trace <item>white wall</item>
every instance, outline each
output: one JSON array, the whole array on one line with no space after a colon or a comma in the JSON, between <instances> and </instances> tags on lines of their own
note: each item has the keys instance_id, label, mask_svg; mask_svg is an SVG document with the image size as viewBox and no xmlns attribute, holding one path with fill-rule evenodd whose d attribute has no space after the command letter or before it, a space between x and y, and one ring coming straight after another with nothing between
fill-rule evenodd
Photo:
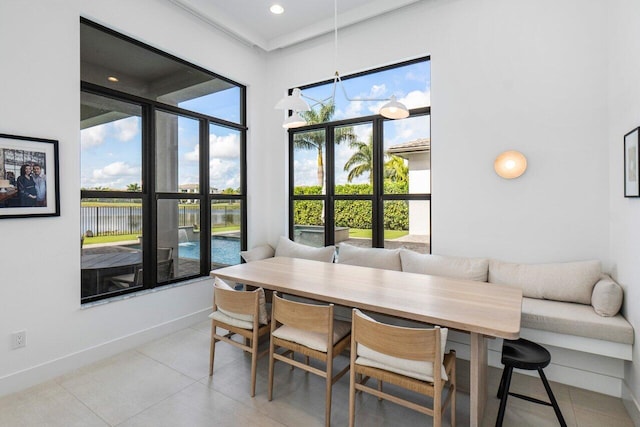
<instances>
[{"instance_id":1,"label":"white wall","mask_svg":"<svg viewBox=\"0 0 640 427\"><path fill-rule=\"evenodd\" d=\"M606 26L601 23L606 10L604 1L588 1L436 0L421 2L386 16L339 32L339 72L346 74L425 55L431 55L432 85L432 251L439 254L486 256L525 262L562 261L598 258L608 266L608 200L608 182L606 108ZM275 53L268 58L271 84L265 96L276 101L288 87L330 78L334 72L332 34ZM493 161L503 150L518 149L529 158L529 170L519 179L508 182L493 173ZM286 137L280 128L281 112L268 113L269 141L274 147L269 163L285 169ZM281 193L273 197L280 217L286 216L286 176L273 172L271 185ZM276 220L270 229L275 230L281 225ZM392 33L400 34L399 38L389 37Z\"/></svg>"},{"instance_id":2,"label":"white wall","mask_svg":"<svg viewBox=\"0 0 640 427\"><path fill-rule=\"evenodd\" d=\"M640 125L640 52L636 43L640 38L640 28L636 20L640 13L640 3L632 0L616 0L612 5L609 17L610 36L609 43L609 120L610 124L608 138L610 174L611 234L611 257L615 261L614 276L625 289L625 298L623 310L636 331L640 330L640 312L636 302L640 300L640 264L637 259L640 252L640 199L623 198L623 135ZM640 364L637 360L640 349L637 334L633 352L634 363L627 363L625 371L625 381L632 395L627 397L636 401L631 404L637 407L637 399L640 395ZM640 419L635 420L640 424Z\"/></svg>"},{"instance_id":3,"label":"white wall","mask_svg":"<svg viewBox=\"0 0 640 427\"><path fill-rule=\"evenodd\" d=\"M263 155L264 145L254 142L256 133L260 135L263 78L260 72L265 66L263 55L255 50L217 33L200 21L166 1L146 0L79 1L75 0L3 0L0 4L0 80L2 87L0 99L0 132L59 140L60 156L61 216L52 218L0 220L0 383L0 395L44 380L59 373L190 322L209 313L212 292L209 280L87 309L80 309L79 191L80 187L79 102L79 17L86 17L197 64L248 85L248 116L253 138L249 144L249 164L252 168ZM10 351L10 333L24 328L27 332L27 348ZM253 191L249 203L250 209L256 209L268 195L264 191ZM253 238L260 238L263 230L254 228L249 230ZM262 180L259 173L253 173L250 180Z\"/></svg>"}]
</instances>

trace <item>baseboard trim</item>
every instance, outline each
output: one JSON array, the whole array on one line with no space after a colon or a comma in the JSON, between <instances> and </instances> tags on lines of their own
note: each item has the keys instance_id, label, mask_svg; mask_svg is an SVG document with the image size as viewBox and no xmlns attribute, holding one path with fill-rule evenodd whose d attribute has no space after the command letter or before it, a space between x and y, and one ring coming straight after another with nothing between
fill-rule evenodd
<instances>
[{"instance_id":1,"label":"baseboard trim","mask_svg":"<svg viewBox=\"0 0 640 427\"><path fill-rule=\"evenodd\" d=\"M153 340L185 328L201 321L206 320L212 309L207 308L121 337L67 355L0 377L0 396L16 392L52 379L81 367L130 349L134 348Z\"/></svg>"},{"instance_id":2,"label":"baseboard trim","mask_svg":"<svg viewBox=\"0 0 640 427\"><path fill-rule=\"evenodd\" d=\"M635 426L640 426L640 405L630 389L627 384L623 380L622 389L622 397L623 403L629 415L632 419Z\"/></svg>"}]
</instances>

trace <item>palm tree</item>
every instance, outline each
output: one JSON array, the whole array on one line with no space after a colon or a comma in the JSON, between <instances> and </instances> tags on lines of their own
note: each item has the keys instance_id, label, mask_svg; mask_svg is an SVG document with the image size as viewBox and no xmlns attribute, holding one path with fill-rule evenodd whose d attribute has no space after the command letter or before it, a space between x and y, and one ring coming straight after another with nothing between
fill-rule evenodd
<instances>
[{"instance_id":1,"label":"palm tree","mask_svg":"<svg viewBox=\"0 0 640 427\"><path fill-rule=\"evenodd\" d=\"M358 150L347 160L344 166L344 171L349 171L347 178L348 182L352 182L352 180L368 172L369 174L369 183L373 185L373 174L371 173L373 169L373 147L372 136L370 136L368 143L357 141L350 143L350 147Z\"/></svg>"},{"instance_id":2,"label":"palm tree","mask_svg":"<svg viewBox=\"0 0 640 427\"><path fill-rule=\"evenodd\" d=\"M142 191L141 190L140 185L137 183L134 183L127 185L127 191L136 192Z\"/></svg>"},{"instance_id":3,"label":"palm tree","mask_svg":"<svg viewBox=\"0 0 640 427\"><path fill-rule=\"evenodd\" d=\"M389 178L391 181L400 182L408 182L408 167L402 157L394 155L390 155L389 160L385 164L385 178Z\"/></svg>"},{"instance_id":4,"label":"palm tree","mask_svg":"<svg viewBox=\"0 0 640 427\"><path fill-rule=\"evenodd\" d=\"M344 166L344 171L349 171L347 178L349 182L365 173L369 173L369 183L373 186L373 146L372 137L370 134L368 143L357 141L350 143L350 147L358 150L347 160ZM395 155L390 155L388 160L384 163L384 177L397 182L408 182L408 167L404 164L404 159Z\"/></svg>"},{"instance_id":5,"label":"palm tree","mask_svg":"<svg viewBox=\"0 0 640 427\"><path fill-rule=\"evenodd\" d=\"M319 186L323 186L324 182L324 166L323 151L326 141L324 129L315 131L302 132L294 134L294 147L304 149L313 149L317 150L317 181ZM309 125L330 122L335 112L335 103L322 104L320 109L300 113ZM335 129L334 141L336 145L346 141L355 141L356 137L352 127L339 127Z\"/></svg>"}]
</instances>

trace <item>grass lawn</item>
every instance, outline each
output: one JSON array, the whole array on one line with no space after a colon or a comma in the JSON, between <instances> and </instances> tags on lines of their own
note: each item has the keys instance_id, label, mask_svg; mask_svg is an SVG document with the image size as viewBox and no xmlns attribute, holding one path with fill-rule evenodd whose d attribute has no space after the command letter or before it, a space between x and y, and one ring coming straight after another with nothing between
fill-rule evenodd
<instances>
[{"instance_id":1,"label":"grass lawn","mask_svg":"<svg viewBox=\"0 0 640 427\"><path fill-rule=\"evenodd\" d=\"M99 244L119 242L123 241L127 241L138 240L139 233L134 233L136 234L118 235L101 236L89 237L84 237L84 245Z\"/></svg>"},{"instance_id":2,"label":"grass lawn","mask_svg":"<svg viewBox=\"0 0 640 427\"><path fill-rule=\"evenodd\" d=\"M361 229L349 228L349 237L356 238L372 238L372 229ZM395 239L404 236L408 234L408 230L384 230L384 239Z\"/></svg>"}]
</instances>

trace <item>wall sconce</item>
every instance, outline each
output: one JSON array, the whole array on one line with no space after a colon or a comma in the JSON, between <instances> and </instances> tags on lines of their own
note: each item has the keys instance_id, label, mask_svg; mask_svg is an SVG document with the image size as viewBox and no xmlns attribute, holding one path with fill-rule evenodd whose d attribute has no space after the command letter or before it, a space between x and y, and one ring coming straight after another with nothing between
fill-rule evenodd
<instances>
[{"instance_id":1,"label":"wall sconce","mask_svg":"<svg viewBox=\"0 0 640 427\"><path fill-rule=\"evenodd\" d=\"M505 151L497 157L494 163L494 171L501 177L507 179L513 179L522 175L525 171L527 167L527 161L525 156L521 153L517 151L512 150L510 151Z\"/></svg>"}]
</instances>

